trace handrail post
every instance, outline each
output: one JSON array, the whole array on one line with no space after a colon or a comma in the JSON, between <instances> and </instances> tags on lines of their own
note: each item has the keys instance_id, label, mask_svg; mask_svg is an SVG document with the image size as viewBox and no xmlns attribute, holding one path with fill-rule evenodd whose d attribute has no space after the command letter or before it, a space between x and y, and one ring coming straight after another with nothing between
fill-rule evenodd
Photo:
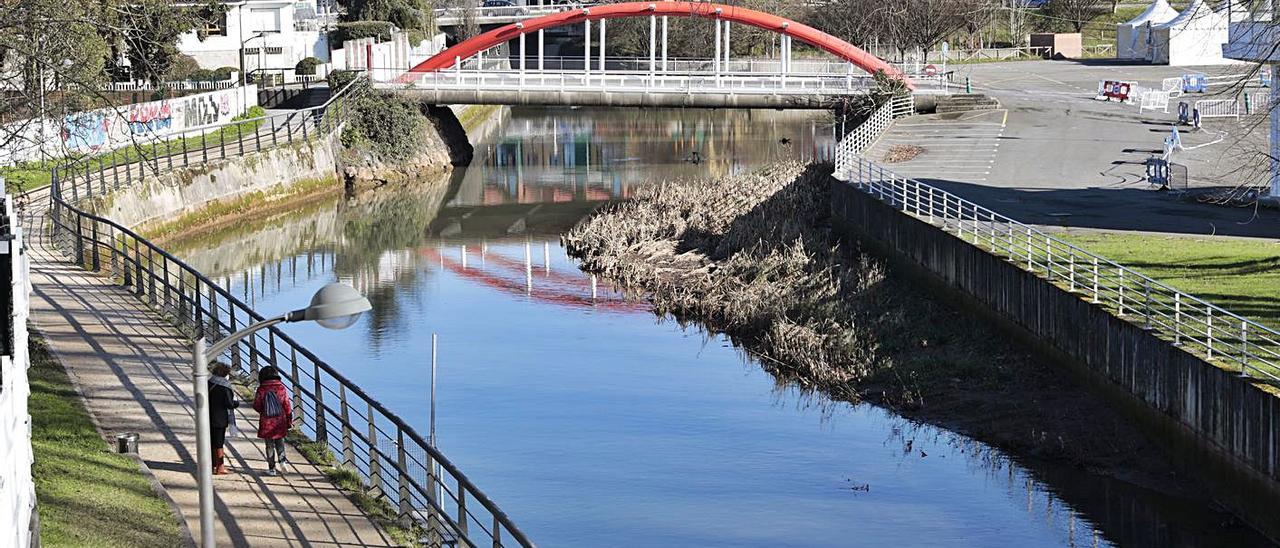
<instances>
[{"instance_id":1,"label":"handrail post","mask_svg":"<svg viewBox=\"0 0 1280 548\"><path fill-rule=\"evenodd\" d=\"M1174 320L1174 346L1181 346L1182 329L1181 292L1175 292L1174 297L1175 301Z\"/></svg>"},{"instance_id":2,"label":"handrail post","mask_svg":"<svg viewBox=\"0 0 1280 548\"><path fill-rule=\"evenodd\" d=\"M76 230L76 239L74 247L76 255L76 264L83 267L84 263L83 220L83 216L77 216L76 219L77 223Z\"/></svg>"},{"instance_id":3,"label":"handrail post","mask_svg":"<svg viewBox=\"0 0 1280 548\"><path fill-rule=\"evenodd\" d=\"M292 385L292 392L294 401L293 408L296 410L305 410L302 398L302 389L300 379L300 372L297 363L297 352L295 346L290 345L290 377Z\"/></svg>"},{"instance_id":4,"label":"handrail post","mask_svg":"<svg viewBox=\"0 0 1280 548\"><path fill-rule=\"evenodd\" d=\"M407 472L407 462L403 428L397 424L397 467L398 489L398 516L402 522L407 522L411 511L411 502L409 498L409 490Z\"/></svg>"},{"instance_id":5,"label":"handrail post","mask_svg":"<svg viewBox=\"0 0 1280 548\"><path fill-rule=\"evenodd\" d=\"M99 234L98 223L94 222L92 226L92 246L91 250L92 262L92 271L97 272L100 270L100 261L98 241L99 241Z\"/></svg>"},{"instance_id":6,"label":"handrail post","mask_svg":"<svg viewBox=\"0 0 1280 548\"><path fill-rule=\"evenodd\" d=\"M1150 280L1144 280L1144 303L1145 329L1151 329L1151 321L1153 304L1151 299Z\"/></svg>"},{"instance_id":7,"label":"handrail post","mask_svg":"<svg viewBox=\"0 0 1280 548\"><path fill-rule=\"evenodd\" d=\"M1125 287L1124 278L1124 270L1122 266L1117 268L1119 278L1118 293L1119 316L1123 317L1125 313L1124 292Z\"/></svg>"},{"instance_id":8,"label":"handrail post","mask_svg":"<svg viewBox=\"0 0 1280 548\"><path fill-rule=\"evenodd\" d=\"M342 440L343 464L347 466L354 466L355 461L352 443L352 430L350 426L350 420L348 404L345 384L339 383L340 413L342 427Z\"/></svg>"},{"instance_id":9,"label":"handrail post","mask_svg":"<svg viewBox=\"0 0 1280 548\"><path fill-rule=\"evenodd\" d=\"M1245 378L1249 377L1248 371L1249 367L1248 363L1249 359L1247 336L1248 328L1248 324L1247 320L1242 319L1240 323L1240 357L1241 369L1240 376Z\"/></svg>"},{"instance_id":10,"label":"handrail post","mask_svg":"<svg viewBox=\"0 0 1280 548\"><path fill-rule=\"evenodd\" d=\"M1206 325L1207 341L1206 345L1207 349L1207 359L1213 359L1213 309L1212 305L1206 304Z\"/></svg>"},{"instance_id":11,"label":"handrail post","mask_svg":"<svg viewBox=\"0 0 1280 548\"><path fill-rule=\"evenodd\" d=\"M314 405L315 409L315 438L317 442L327 442L326 413L323 400L323 391L320 373L319 365L313 362Z\"/></svg>"},{"instance_id":12,"label":"handrail post","mask_svg":"<svg viewBox=\"0 0 1280 548\"><path fill-rule=\"evenodd\" d=\"M1096 304L1100 302L1099 273L1099 262L1096 256L1092 258L1092 268L1093 302Z\"/></svg>"},{"instance_id":13,"label":"handrail post","mask_svg":"<svg viewBox=\"0 0 1280 548\"><path fill-rule=\"evenodd\" d=\"M368 426L368 433L369 481L371 494L376 497L384 495L381 473L381 459L378 447L378 431L376 425L376 420L373 407L372 402L366 400L366 415Z\"/></svg>"}]
</instances>

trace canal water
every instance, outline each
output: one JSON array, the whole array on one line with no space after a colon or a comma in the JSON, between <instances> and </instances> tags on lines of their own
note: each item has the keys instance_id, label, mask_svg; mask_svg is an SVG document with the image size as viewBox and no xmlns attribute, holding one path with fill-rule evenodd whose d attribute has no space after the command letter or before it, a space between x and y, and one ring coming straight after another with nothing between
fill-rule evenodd
<instances>
[{"instance_id":1,"label":"canal water","mask_svg":"<svg viewBox=\"0 0 1280 548\"><path fill-rule=\"evenodd\" d=\"M367 192L352 201L326 200L288 214L169 244L172 250L264 312L294 309L327 281L347 280L370 296L375 309L350 330L335 332L300 323L288 332L423 432L428 430L430 338L439 334L438 445L540 545L549 547L708 546L1244 546L1262 541L1217 512L1074 469L1022 465L983 444L935 427L913 423L875 406L840 403L775 382L755 361L722 338L654 315L644 303L630 300L580 272L559 245L558 235L597 205L662 179L729 174L782 158L826 158L832 146L832 127L818 114L712 111L518 109L503 118L478 145L472 167L409 189Z\"/></svg>"}]
</instances>

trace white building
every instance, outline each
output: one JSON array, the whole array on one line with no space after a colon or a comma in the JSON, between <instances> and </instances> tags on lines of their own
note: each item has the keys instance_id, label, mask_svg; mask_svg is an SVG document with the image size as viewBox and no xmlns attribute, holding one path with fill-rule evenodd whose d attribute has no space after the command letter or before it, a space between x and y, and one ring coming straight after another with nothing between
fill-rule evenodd
<instances>
[{"instance_id":1,"label":"white building","mask_svg":"<svg viewBox=\"0 0 1280 548\"><path fill-rule=\"evenodd\" d=\"M334 14L330 4L313 0L235 0L222 2L226 9L225 15L205 28L182 35L177 46L181 52L194 58L201 68L212 69L223 67L241 68L242 48L245 71L251 71L258 68L293 68L302 58L313 57L328 63L330 54L325 22L333 20Z\"/></svg>"},{"instance_id":2,"label":"white building","mask_svg":"<svg viewBox=\"0 0 1280 548\"><path fill-rule=\"evenodd\" d=\"M1229 41L1223 48L1224 56L1231 59L1261 63L1270 65L1271 82L1270 127L1270 199L1280 201L1280 84L1280 77L1280 48L1276 47L1280 42L1280 3L1273 0L1236 0L1230 7Z\"/></svg>"}]
</instances>

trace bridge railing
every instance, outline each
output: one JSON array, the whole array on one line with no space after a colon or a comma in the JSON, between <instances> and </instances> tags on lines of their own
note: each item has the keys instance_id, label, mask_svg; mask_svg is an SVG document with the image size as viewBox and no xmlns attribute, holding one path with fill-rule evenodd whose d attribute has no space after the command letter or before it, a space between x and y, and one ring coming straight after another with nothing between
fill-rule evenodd
<instances>
[{"instance_id":1,"label":"bridge railing","mask_svg":"<svg viewBox=\"0 0 1280 548\"><path fill-rule=\"evenodd\" d=\"M1094 303L1129 321L1136 323L1189 350L1197 351L1207 359L1229 369L1238 369L1241 375L1273 383L1280 382L1280 332L1162 283L1125 266L955 195L924 183L898 175L858 155L837 155L836 175L899 211L936 226Z\"/></svg>"},{"instance_id":2,"label":"bridge railing","mask_svg":"<svg viewBox=\"0 0 1280 548\"><path fill-rule=\"evenodd\" d=\"M863 74L762 76L733 74L657 74L644 71L609 71L605 72L492 70L476 71L454 69L443 71L424 73L410 83L380 82L379 86L435 90L522 91L550 91L557 92L594 91L662 93L688 93L693 92L759 94L863 93L873 84L873 77Z\"/></svg>"},{"instance_id":3,"label":"bridge railing","mask_svg":"<svg viewBox=\"0 0 1280 548\"><path fill-rule=\"evenodd\" d=\"M501 509L409 424L281 330L273 326L242 341L215 358L229 363L238 371L252 374L265 364L277 367L292 386L299 429L337 454L337 463L355 471L374 497L386 502L401 520L418 525L429 546L535 546ZM52 171L52 243L83 268L105 274L190 336L217 339L265 318L229 291L173 255L120 224L80 209L86 199L117 189L131 179L117 175L159 173L176 166L191 165L327 135L344 123L353 89L364 89L354 82L340 90L325 104L269 125L273 117L256 119L257 127L274 127L271 133L237 130L247 120L220 128L219 135L238 136L214 147L178 149L170 145L146 158L145 165L106 165L96 157L60 165Z\"/></svg>"}]
</instances>

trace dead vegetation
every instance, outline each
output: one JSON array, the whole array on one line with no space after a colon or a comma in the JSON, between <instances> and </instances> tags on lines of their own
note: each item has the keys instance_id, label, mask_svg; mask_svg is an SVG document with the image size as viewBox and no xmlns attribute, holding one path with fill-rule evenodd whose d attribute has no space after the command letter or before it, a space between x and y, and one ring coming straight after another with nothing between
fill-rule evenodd
<instances>
[{"instance_id":1,"label":"dead vegetation","mask_svg":"<svg viewBox=\"0 0 1280 548\"><path fill-rule=\"evenodd\" d=\"M922 147L914 145L899 145L892 145L882 159L883 163L890 164L906 162L912 160L924 151Z\"/></svg>"},{"instance_id":2,"label":"dead vegetation","mask_svg":"<svg viewBox=\"0 0 1280 548\"><path fill-rule=\"evenodd\" d=\"M657 312L725 334L752 354L782 383L792 383L846 401L868 400L891 407L910 418L939 424L1023 456L1068 461L1168 491L1177 491L1164 460L1150 457L1154 449L1135 427L1051 364L1044 363L972 314L940 302L915 283L890 276L884 264L854 249L839 247L830 227L830 166L784 163L755 172L707 180L671 182L644 187L634 199L605 206L563 236L566 249L581 261L583 270L599 273L625 290L647 296Z\"/></svg>"}]
</instances>

